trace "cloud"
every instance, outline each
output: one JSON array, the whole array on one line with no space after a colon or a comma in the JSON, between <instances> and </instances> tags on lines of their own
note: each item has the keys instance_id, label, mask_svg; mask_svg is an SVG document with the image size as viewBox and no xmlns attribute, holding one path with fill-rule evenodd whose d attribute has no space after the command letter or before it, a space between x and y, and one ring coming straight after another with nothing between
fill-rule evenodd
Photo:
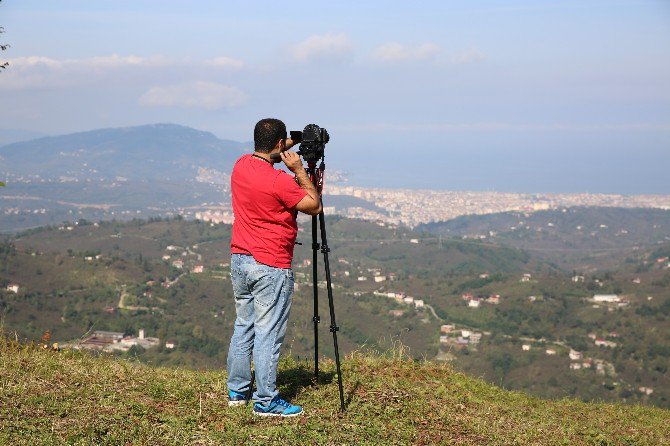
<instances>
[{"instance_id":1,"label":"cloud","mask_svg":"<svg viewBox=\"0 0 670 446\"><path fill-rule=\"evenodd\" d=\"M454 64L468 64L483 60L485 59L485 55L478 49L473 47L465 51L451 56L450 61Z\"/></svg>"},{"instance_id":2,"label":"cloud","mask_svg":"<svg viewBox=\"0 0 670 446\"><path fill-rule=\"evenodd\" d=\"M0 90L11 91L56 89L100 84L108 86L114 83L127 85L138 82L146 85L154 80L158 74L164 76L168 69L174 78L180 74L195 70L211 70L218 67L236 70L240 69L245 65L242 61L224 56L206 60L194 61L186 59L169 58L161 56L142 57L131 55L127 56L113 55L76 59L57 59L41 56L32 56L9 59L10 67L3 71L0 86Z\"/></svg>"},{"instance_id":3,"label":"cloud","mask_svg":"<svg viewBox=\"0 0 670 446\"><path fill-rule=\"evenodd\" d=\"M238 70L244 68L244 62L239 60L228 57L222 56L223 57L218 57L204 61L205 65L223 68Z\"/></svg>"},{"instance_id":4,"label":"cloud","mask_svg":"<svg viewBox=\"0 0 670 446\"><path fill-rule=\"evenodd\" d=\"M417 45L406 45L396 42L390 42L379 46L372 51L372 58L378 61L390 63L422 61L432 59L441 51L440 47L432 43L425 43Z\"/></svg>"},{"instance_id":5,"label":"cloud","mask_svg":"<svg viewBox=\"0 0 670 446\"><path fill-rule=\"evenodd\" d=\"M292 56L296 61L305 62L316 60L342 60L351 57L353 50L353 45L347 36L343 33L337 34L327 33L322 35L314 35L293 46L292 51Z\"/></svg>"},{"instance_id":6,"label":"cloud","mask_svg":"<svg viewBox=\"0 0 670 446\"><path fill-rule=\"evenodd\" d=\"M152 87L139 98L139 104L143 106L152 107L168 107L199 108L211 111L237 107L245 104L247 100L246 94L238 88L214 82L199 81L185 83Z\"/></svg>"}]
</instances>

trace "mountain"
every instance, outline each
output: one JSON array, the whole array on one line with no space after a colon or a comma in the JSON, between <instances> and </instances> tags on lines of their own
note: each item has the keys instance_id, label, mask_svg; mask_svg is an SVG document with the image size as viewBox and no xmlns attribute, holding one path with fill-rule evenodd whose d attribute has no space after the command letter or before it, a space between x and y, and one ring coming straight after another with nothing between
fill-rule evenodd
<instances>
[{"instance_id":1,"label":"mountain","mask_svg":"<svg viewBox=\"0 0 670 446\"><path fill-rule=\"evenodd\" d=\"M96 181L113 180L118 177L139 181L161 180L178 181L194 179L200 166L229 172L233 163L251 144L219 139L211 133L173 124L154 124L134 127L103 129L20 142L0 147L0 171L11 177L20 176L45 179L65 178L82 181L92 180Z\"/></svg>"},{"instance_id":2,"label":"mountain","mask_svg":"<svg viewBox=\"0 0 670 446\"><path fill-rule=\"evenodd\" d=\"M450 367L410 360L397 350L384 356L358 352L343 359L342 373L346 411L339 414L339 396L333 361L322 361L319 383L315 386L311 380L312 364L306 361L282 360L278 370L278 386L282 395L305 408L305 416L283 420L254 418L250 405L228 408L224 370L202 371L151 367L131 361L67 351L53 351L36 346L27 346L0 336L0 376L4 377L0 389L0 443L17 445L55 444L156 445L179 444L218 445L222 444L369 445L377 444L416 445L458 444L463 445L662 445L670 440L669 411L657 408L615 404L585 403L570 399L549 401L506 390L454 371Z\"/></svg>"},{"instance_id":3,"label":"mountain","mask_svg":"<svg viewBox=\"0 0 670 446\"><path fill-rule=\"evenodd\" d=\"M253 144L220 139L211 133L173 124L155 124L135 127L103 129L13 143L0 147L0 180L8 182L0 193L0 233L10 233L22 229L57 224L74 219L100 220L142 218L183 214L191 217L198 211L215 211L230 213L229 176L235 160L244 153L249 153ZM324 201L329 206L370 210L382 215L387 212L368 201L351 196L326 196Z\"/></svg>"},{"instance_id":4,"label":"mountain","mask_svg":"<svg viewBox=\"0 0 670 446\"><path fill-rule=\"evenodd\" d=\"M14 143L0 147L0 178L8 183L0 196L0 232L11 232L32 227L57 224L73 219L105 220L174 215L204 203L215 205L229 202L229 174L235 160L243 153L248 151L251 144L219 139L210 133L172 124L155 124L136 127L104 129Z\"/></svg>"}]
</instances>

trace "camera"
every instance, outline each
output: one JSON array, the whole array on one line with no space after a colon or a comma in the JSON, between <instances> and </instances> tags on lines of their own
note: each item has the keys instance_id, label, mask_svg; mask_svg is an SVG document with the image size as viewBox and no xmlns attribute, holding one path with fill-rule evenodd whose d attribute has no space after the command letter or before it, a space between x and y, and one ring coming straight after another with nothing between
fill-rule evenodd
<instances>
[{"instance_id":1,"label":"camera","mask_svg":"<svg viewBox=\"0 0 670 446\"><path fill-rule=\"evenodd\" d=\"M299 150L296 152L308 163L315 163L323 157L325 146L329 141L329 135L326 129L322 128L315 124L309 124L301 131L291 131L290 134L292 140L300 143Z\"/></svg>"}]
</instances>

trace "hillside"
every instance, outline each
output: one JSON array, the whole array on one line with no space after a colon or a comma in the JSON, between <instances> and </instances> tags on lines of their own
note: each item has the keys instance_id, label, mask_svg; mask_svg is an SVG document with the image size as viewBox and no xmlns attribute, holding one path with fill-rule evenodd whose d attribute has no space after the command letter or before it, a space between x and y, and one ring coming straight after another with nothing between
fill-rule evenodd
<instances>
[{"instance_id":1,"label":"hillside","mask_svg":"<svg viewBox=\"0 0 670 446\"><path fill-rule=\"evenodd\" d=\"M90 328L135 332L143 326L161 337L177 340L188 353L188 359L176 352L166 352L160 356L166 361L204 362L219 366L226 349L234 311L229 278L229 248L230 226L173 220L150 221L83 223L61 228L45 228L20 234L10 239L0 252L0 284L16 283L22 287L17 295L0 290L0 308L6 316L5 323L23 337L35 339L48 329L59 342L78 338ZM399 336L411 346L415 355L434 355L440 322L429 314L371 294L385 285L406 292L413 290L422 296L433 287L425 279L431 275L473 274L490 269L512 272L533 268L523 254L510 249L476 246L455 241L441 247L411 244L406 229L382 228L369 222L332 218L328 222L332 269L337 297L337 313L343 326L342 345L346 352L362 344L387 343ZM295 355L306 355L312 350L311 319L311 262L310 234L301 230L295 253L296 289L291 326L287 338ZM118 308L122 290L131 295L136 306L146 307L145 311L126 311ZM373 281L375 272L395 275L394 283ZM198 350L218 352L207 358L198 358ZM197 263L204 267L203 274L190 273ZM320 314L328 315L325 294ZM401 310L402 318L389 315L392 309ZM185 263L181 269L171 264L179 258ZM176 281L172 287L161 286L169 281ZM194 336L194 331L204 331L205 335ZM111 313L104 311L110 308L118 309Z\"/></svg>"},{"instance_id":2,"label":"hillside","mask_svg":"<svg viewBox=\"0 0 670 446\"><path fill-rule=\"evenodd\" d=\"M575 207L530 213L512 212L487 215L465 216L448 221L422 225L416 229L445 237L460 237L481 239L529 251L535 256L568 268L594 271L618 268L619 264L632 253L670 242L670 210L652 209L634 209L599 207Z\"/></svg>"},{"instance_id":3,"label":"hillside","mask_svg":"<svg viewBox=\"0 0 670 446\"><path fill-rule=\"evenodd\" d=\"M302 444L306 445L415 444L505 445L516 444L553 445L670 445L669 411L660 409L612 404L589 404L567 399L552 402L501 389L457 372L446 366L408 360L399 351L383 356L355 352L343 360L343 375L347 412L339 414L337 386L332 362L324 361L318 387L310 384L310 363L285 360L280 365L278 384L283 395L305 408L305 416L284 420L255 418L248 407L228 408L227 403L224 371L191 371L179 369L151 368L136 362L74 352L56 352L16 343L3 336L0 340L0 443L18 445L56 444L137 445Z\"/></svg>"}]
</instances>

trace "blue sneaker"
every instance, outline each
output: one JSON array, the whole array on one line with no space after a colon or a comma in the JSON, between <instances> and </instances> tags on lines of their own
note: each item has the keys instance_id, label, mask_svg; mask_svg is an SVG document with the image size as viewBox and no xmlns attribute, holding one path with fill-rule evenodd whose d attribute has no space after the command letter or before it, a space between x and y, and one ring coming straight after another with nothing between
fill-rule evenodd
<instances>
[{"instance_id":1,"label":"blue sneaker","mask_svg":"<svg viewBox=\"0 0 670 446\"><path fill-rule=\"evenodd\" d=\"M228 405L231 406L235 406L244 405L248 403L247 394L243 393L236 392L231 390L229 390L229 400Z\"/></svg>"},{"instance_id":2,"label":"blue sneaker","mask_svg":"<svg viewBox=\"0 0 670 446\"><path fill-rule=\"evenodd\" d=\"M276 396L267 407L259 403L255 403L253 409L253 414L260 416L270 416L291 417L300 415L304 413L302 407L295 405L289 403L278 396Z\"/></svg>"}]
</instances>

